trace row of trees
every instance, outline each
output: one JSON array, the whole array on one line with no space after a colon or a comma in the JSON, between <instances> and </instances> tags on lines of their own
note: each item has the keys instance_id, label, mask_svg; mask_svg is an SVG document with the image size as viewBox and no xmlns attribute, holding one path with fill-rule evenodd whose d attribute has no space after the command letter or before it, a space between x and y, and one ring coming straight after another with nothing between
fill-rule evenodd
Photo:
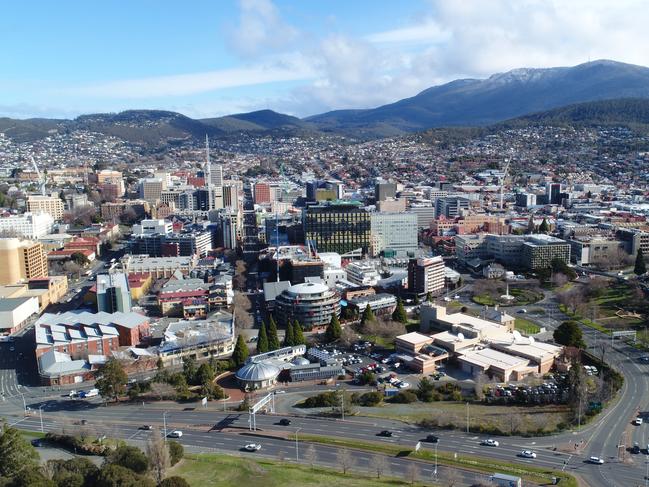
<instances>
[{"instance_id":1,"label":"row of trees","mask_svg":"<svg viewBox=\"0 0 649 487\"><path fill-rule=\"evenodd\" d=\"M286 331L283 343L280 345L278 334L277 326L274 319L271 314L269 319L269 323L262 322L258 335L257 342L257 353L263 353L279 349L282 346L293 346L306 344L302 327L297 320L287 323Z\"/></svg>"}]
</instances>

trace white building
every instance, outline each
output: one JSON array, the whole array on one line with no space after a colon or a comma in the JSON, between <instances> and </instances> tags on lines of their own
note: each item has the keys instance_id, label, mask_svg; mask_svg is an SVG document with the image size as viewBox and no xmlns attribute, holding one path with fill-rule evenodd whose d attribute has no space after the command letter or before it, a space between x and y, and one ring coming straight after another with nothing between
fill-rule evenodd
<instances>
[{"instance_id":1,"label":"white building","mask_svg":"<svg viewBox=\"0 0 649 487\"><path fill-rule=\"evenodd\" d=\"M62 200L57 196L30 195L27 200L27 211L33 213L46 213L52 216L55 220L59 220L62 218L64 210L64 205Z\"/></svg>"},{"instance_id":2,"label":"white building","mask_svg":"<svg viewBox=\"0 0 649 487\"><path fill-rule=\"evenodd\" d=\"M352 262L345 268L347 275L347 279L352 283L361 286L373 286L377 284L381 278L375 267L371 262L363 261Z\"/></svg>"},{"instance_id":3,"label":"white building","mask_svg":"<svg viewBox=\"0 0 649 487\"><path fill-rule=\"evenodd\" d=\"M163 234L165 235L171 233L173 230L173 224L167 220L161 219L144 219L139 224L133 225L133 235L159 234Z\"/></svg>"},{"instance_id":4,"label":"white building","mask_svg":"<svg viewBox=\"0 0 649 487\"><path fill-rule=\"evenodd\" d=\"M397 257L401 257L414 256L418 248L418 216L414 213L373 213L371 216L371 232L376 246L372 249L375 255L379 255L382 251L394 251Z\"/></svg>"},{"instance_id":5,"label":"white building","mask_svg":"<svg viewBox=\"0 0 649 487\"><path fill-rule=\"evenodd\" d=\"M27 212L21 215L14 215L0 219L0 233L20 237L32 239L37 239L51 233L54 225L54 219L49 213L42 213L36 214Z\"/></svg>"}]
</instances>

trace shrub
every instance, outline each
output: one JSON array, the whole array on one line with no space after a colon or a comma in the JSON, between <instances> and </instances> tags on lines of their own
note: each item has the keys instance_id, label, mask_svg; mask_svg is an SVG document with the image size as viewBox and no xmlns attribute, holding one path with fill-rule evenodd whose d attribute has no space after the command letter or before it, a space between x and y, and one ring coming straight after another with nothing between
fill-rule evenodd
<instances>
[{"instance_id":1,"label":"shrub","mask_svg":"<svg viewBox=\"0 0 649 487\"><path fill-rule=\"evenodd\" d=\"M149 468L149 463L148 459L142 450L134 446L129 446L125 445L117 448L108 455L106 461L111 464L119 465L139 474L143 474L147 472Z\"/></svg>"},{"instance_id":2,"label":"shrub","mask_svg":"<svg viewBox=\"0 0 649 487\"><path fill-rule=\"evenodd\" d=\"M184 456L184 447L179 443L175 441L170 441L167 443L169 450L170 458L170 462L172 466L177 464Z\"/></svg>"},{"instance_id":3,"label":"shrub","mask_svg":"<svg viewBox=\"0 0 649 487\"><path fill-rule=\"evenodd\" d=\"M400 403L404 404L412 403L417 401L417 395L412 391L407 390L405 391L401 391L395 395L388 400L393 403Z\"/></svg>"},{"instance_id":4,"label":"shrub","mask_svg":"<svg viewBox=\"0 0 649 487\"><path fill-rule=\"evenodd\" d=\"M369 407L373 407L379 405L383 400L383 394L374 390L373 392L368 392L354 398L354 402L360 406Z\"/></svg>"},{"instance_id":5,"label":"shrub","mask_svg":"<svg viewBox=\"0 0 649 487\"><path fill-rule=\"evenodd\" d=\"M158 487L190 487L190 484L184 478L177 476L172 476L162 480Z\"/></svg>"}]
</instances>

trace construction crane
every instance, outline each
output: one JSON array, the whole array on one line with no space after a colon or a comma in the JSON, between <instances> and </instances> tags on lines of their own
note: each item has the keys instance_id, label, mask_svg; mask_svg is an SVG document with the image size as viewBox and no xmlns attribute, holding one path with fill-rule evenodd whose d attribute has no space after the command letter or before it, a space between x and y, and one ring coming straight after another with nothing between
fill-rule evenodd
<instances>
[{"instance_id":1,"label":"construction crane","mask_svg":"<svg viewBox=\"0 0 649 487\"><path fill-rule=\"evenodd\" d=\"M505 182L511 161L509 159L505 159L506 163L500 182L500 205L499 207L501 211L503 210L504 206L504 202L503 191Z\"/></svg>"},{"instance_id":2,"label":"construction crane","mask_svg":"<svg viewBox=\"0 0 649 487\"><path fill-rule=\"evenodd\" d=\"M42 174L41 173L33 156L31 156L31 160L39 182L41 195L46 196L46 176Z\"/></svg>"}]
</instances>

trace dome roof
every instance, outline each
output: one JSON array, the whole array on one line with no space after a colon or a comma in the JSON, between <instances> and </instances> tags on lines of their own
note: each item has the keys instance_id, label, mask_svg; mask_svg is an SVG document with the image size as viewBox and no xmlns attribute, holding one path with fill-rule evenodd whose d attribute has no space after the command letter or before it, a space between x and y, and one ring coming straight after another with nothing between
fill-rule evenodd
<instances>
[{"instance_id":1,"label":"dome roof","mask_svg":"<svg viewBox=\"0 0 649 487\"><path fill-rule=\"evenodd\" d=\"M251 381L249 382L260 381L273 380L280 374L280 369L274 365L264 362L252 362L245 365L236 372L236 378L243 381Z\"/></svg>"},{"instance_id":2,"label":"dome roof","mask_svg":"<svg viewBox=\"0 0 649 487\"><path fill-rule=\"evenodd\" d=\"M291 363L297 366L305 365L309 365L310 363L310 361L304 357L298 356L291 360Z\"/></svg>"},{"instance_id":3,"label":"dome roof","mask_svg":"<svg viewBox=\"0 0 649 487\"><path fill-rule=\"evenodd\" d=\"M319 283L309 282L298 284L292 286L287 289L288 292L294 295L298 295L319 294L329 291L329 287L323 284Z\"/></svg>"}]
</instances>

